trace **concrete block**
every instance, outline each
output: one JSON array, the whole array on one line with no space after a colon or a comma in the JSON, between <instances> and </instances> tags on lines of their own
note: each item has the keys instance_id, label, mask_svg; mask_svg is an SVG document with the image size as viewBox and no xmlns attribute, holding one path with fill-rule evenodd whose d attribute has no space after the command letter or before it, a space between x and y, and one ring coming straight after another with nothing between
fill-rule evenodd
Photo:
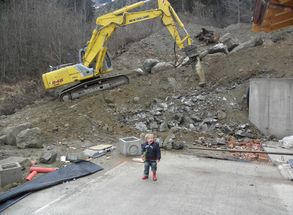
<instances>
[{"instance_id":1,"label":"concrete block","mask_svg":"<svg viewBox=\"0 0 293 215\"><path fill-rule=\"evenodd\" d=\"M66 158L66 160L72 162L76 162L82 160L87 160L89 156L87 155L83 152L78 152L76 153L67 153Z\"/></svg>"},{"instance_id":2,"label":"concrete block","mask_svg":"<svg viewBox=\"0 0 293 215\"><path fill-rule=\"evenodd\" d=\"M142 140L133 136L130 137L120 138L118 148L120 153L124 155L128 155L133 156L141 155L141 148Z\"/></svg>"},{"instance_id":3,"label":"concrete block","mask_svg":"<svg viewBox=\"0 0 293 215\"><path fill-rule=\"evenodd\" d=\"M22 169L29 168L31 165L31 161L29 159L22 157L18 157L12 156L5 159L1 160L0 161L0 165L6 164L9 163L19 163L21 165Z\"/></svg>"},{"instance_id":4,"label":"concrete block","mask_svg":"<svg viewBox=\"0 0 293 215\"><path fill-rule=\"evenodd\" d=\"M16 182L20 182L22 179L22 173L20 164L16 162L12 163L10 163L2 164L0 166L0 183L1 187L3 187L9 184Z\"/></svg>"},{"instance_id":5,"label":"concrete block","mask_svg":"<svg viewBox=\"0 0 293 215\"><path fill-rule=\"evenodd\" d=\"M249 120L261 131L266 135L273 135L279 138L292 135L293 133L293 79L281 79L273 78L271 79L265 78L250 79L249 104Z\"/></svg>"}]
</instances>

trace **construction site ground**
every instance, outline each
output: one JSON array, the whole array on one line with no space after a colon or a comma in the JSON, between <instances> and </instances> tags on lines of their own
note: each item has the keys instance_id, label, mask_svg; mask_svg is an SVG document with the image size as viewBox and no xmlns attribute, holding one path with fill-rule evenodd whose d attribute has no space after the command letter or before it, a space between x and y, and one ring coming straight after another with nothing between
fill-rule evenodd
<instances>
[{"instance_id":1,"label":"construction site ground","mask_svg":"<svg viewBox=\"0 0 293 215\"><path fill-rule=\"evenodd\" d=\"M44 151L53 150L58 153L57 160L52 166L62 166L59 157L69 152L79 152L90 146L102 144L110 144L117 146L119 138L130 136L139 137L142 132L126 120L136 114L150 109L155 100L163 101L193 95L205 95L201 102L208 102L204 108L203 119L220 109L225 112L225 117L219 121L223 125L229 123L236 126L249 123L246 96L250 78L262 77L293 78L293 34L292 28L268 34L263 33L259 34L252 33L248 24L231 25L224 29L190 24L186 27L193 37L204 27L224 34L229 32L240 42L244 42L258 35L264 37L264 45L229 54L215 54L206 56L202 62L206 75L207 83L204 89L198 86L198 79L191 67L182 67L145 75L138 74L134 69L141 68L145 59L152 58L167 62L174 61L173 43L165 28L142 40L128 45L123 53L113 59L115 74L127 74L130 79L130 84L68 102L61 102L48 96L18 110L13 115L0 115L0 130L23 123L30 122L32 126L40 128L46 143L42 149L28 148L21 149L10 145L0 145L0 159L16 156L37 160ZM224 211L228 214L291 214L293 210L289 200L292 196L292 186L282 179L276 168L268 162L255 161L251 163L214 160L193 157L200 154L218 156L225 158L230 156L222 153L201 153L188 149L202 140L208 146L211 139L223 137L222 133L206 131L202 132L178 128L175 132L177 142L184 142L184 149L163 154L162 163L159 164L159 180L156 184L150 181L144 182L140 180L142 169L141 164L132 162L119 154L117 150L108 156L93 160L105 167L106 171L72 182L61 185L32 195L7 210L4 214L43 214L49 214L48 209L53 207L57 214L65 214L75 211L90 213L99 210L104 214L145 214L149 211L144 204L144 200L153 205L162 214L194 214L194 210L200 214L220 214ZM2 85L0 92L0 106L5 104L5 97L17 94L27 93L12 87ZM251 129L255 139L267 139L252 124ZM156 136L163 140L169 135L169 131L155 131ZM206 49L204 44L196 42L201 50ZM227 139L234 134L223 136ZM85 208L85 202L91 206ZM215 195L214 190L220 190ZM248 209L252 213L245 213ZM183 55L179 50L178 55Z\"/></svg>"},{"instance_id":2,"label":"construction site ground","mask_svg":"<svg viewBox=\"0 0 293 215\"><path fill-rule=\"evenodd\" d=\"M292 67L293 69L292 47L293 35L290 29L274 33L264 34L265 41L264 45L248 49L227 55L221 54L209 55L203 59L203 66L206 73L207 86L202 89L198 87L197 76L190 66L173 69L143 76L139 75L133 70L142 66L144 60L148 58L156 58L162 61L170 61L174 59L172 42L167 31L163 29L147 38L129 45L126 51L113 60L116 73L129 74L130 84L106 91L102 91L94 95L68 102L60 102L47 97L23 108L12 115L1 116L0 123L0 129L30 121L34 127L39 127L47 140L47 145L58 149L60 155L63 150L67 151L69 147L79 149L82 145L72 145L74 141L83 142L89 141L94 144L117 144L117 138L134 135L139 136L141 132L132 125L127 125L120 119L127 116L143 110L147 110L155 99L164 100L169 97L187 95L195 91L204 91L208 98L214 95L220 99L209 101L208 111L216 111L220 108L226 112L227 116L222 122L232 122L236 124L244 124L248 122L248 111L245 97L249 83L249 79L255 77L271 77L288 78L293 77ZM225 29L216 29L211 27L212 30L218 31L222 34L229 32L241 42L248 40L255 34L250 32L250 25L242 24L229 26ZM29 157L33 159L38 157L40 150L32 149L18 149L13 146L1 145L0 159L12 156L20 156ZM192 144L201 136L209 136L209 133L188 132L180 131L176 138L183 140L188 144ZM188 30L194 35L199 32L202 26L196 25L189 25ZM1 97L10 96L13 92L13 88L8 89L2 86ZM157 132L157 136L163 139L167 136L168 132ZM176 82L171 84L168 77L173 77ZM232 106L236 103L236 108ZM135 101L136 96L139 100ZM200 42L199 46L203 46Z\"/></svg>"},{"instance_id":3,"label":"construction site ground","mask_svg":"<svg viewBox=\"0 0 293 215\"><path fill-rule=\"evenodd\" d=\"M150 213L159 214L225 214L230 215L237 214L242 215L251 214L288 215L293 213L292 196L292 183L282 178L276 168L267 164L256 164L244 162L223 161L176 154L169 152L163 152L163 158L158 167L158 181L154 182L150 179L144 181L140 179L144 164L135 162L130 159L117 161L114 168L107 168L101 172L78 180L53 187L30 195L18 203L7 209L3 214L40 214L44 215L71 214L139 214L146 215Z\"/></svg>"}]
</instances>

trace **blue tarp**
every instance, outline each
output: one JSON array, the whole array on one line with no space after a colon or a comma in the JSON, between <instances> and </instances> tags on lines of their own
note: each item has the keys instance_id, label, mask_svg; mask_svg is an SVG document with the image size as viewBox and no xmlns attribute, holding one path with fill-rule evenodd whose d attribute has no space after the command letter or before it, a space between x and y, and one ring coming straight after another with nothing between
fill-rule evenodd
<instances>
[{"instance_id":1,"label":"blue tarp","mask_svg":"<svg viewBox=\"0 0 293 215\"><path fill-rule=\"evenodd\" d=\"M27 182L0 195L0 212L1 212L15 203L28 195L33 192L59 184L68 181L94 173L104 169L100 166L95 164L87 161L81 161L81 162L69 164L68 166L59 169L53 172L42 175L31 181Z\"/></svg>"}]
</instances>

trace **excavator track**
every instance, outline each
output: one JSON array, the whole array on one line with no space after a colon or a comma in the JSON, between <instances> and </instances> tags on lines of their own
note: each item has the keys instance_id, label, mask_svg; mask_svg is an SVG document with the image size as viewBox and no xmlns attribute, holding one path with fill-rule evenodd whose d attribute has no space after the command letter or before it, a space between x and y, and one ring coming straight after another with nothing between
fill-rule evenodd
<instances>
[{"instance_id":1,"label":"excavator track","mask_svg":"<svg viewBox=\"0 0 293 215\"><path fill-rule=\"evenodd\" d=\"M59 94L59 97L60 101L66 101L76 99L86 95L90 95L98 91L106 90L111 89L115 87L129 83L129 79L127 76L123 75L117 75L119 76L115 76L107 78L97 78L89 80L79 83L64 90Z\"/></svg>"}]
</instances>

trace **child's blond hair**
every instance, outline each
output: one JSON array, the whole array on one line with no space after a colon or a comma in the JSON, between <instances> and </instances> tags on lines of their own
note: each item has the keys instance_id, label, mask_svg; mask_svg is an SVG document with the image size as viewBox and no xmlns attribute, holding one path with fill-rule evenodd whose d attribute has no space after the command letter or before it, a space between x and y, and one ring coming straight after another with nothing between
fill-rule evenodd
<instances>
[{"instance_id":1,"label":"child's blond hair","mask_svg":"<svg viewBox=\"0 0 293 215\"><path fill-rule=\"evenodd\" d=\"M155 135L151 133L149 133L145 135L145 140L150 139L155 137Z\"/></svg>"}]
</instances>

